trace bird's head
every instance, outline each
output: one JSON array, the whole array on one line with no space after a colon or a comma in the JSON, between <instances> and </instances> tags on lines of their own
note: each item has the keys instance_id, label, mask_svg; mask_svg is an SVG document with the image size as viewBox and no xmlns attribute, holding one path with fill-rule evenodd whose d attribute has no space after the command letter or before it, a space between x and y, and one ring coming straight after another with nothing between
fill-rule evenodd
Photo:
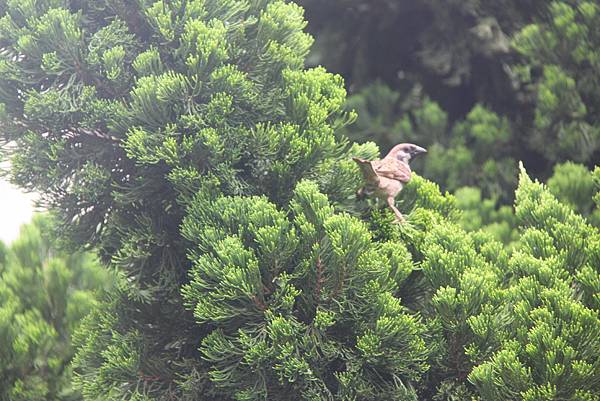
<instances>
[{"instance_id":1,"label":"bird's head","mask_svg":"<svg viewBox=\"0 0 600 401\"><path fill-rule=\"evenodd\" d=\"M407 143L403 143L397 145L393 147L386 157L394 157L403 162L408 163L413 157L422 153L426 153L427 150L419 146L413 144Z\"/></svg>"}]
</instances>

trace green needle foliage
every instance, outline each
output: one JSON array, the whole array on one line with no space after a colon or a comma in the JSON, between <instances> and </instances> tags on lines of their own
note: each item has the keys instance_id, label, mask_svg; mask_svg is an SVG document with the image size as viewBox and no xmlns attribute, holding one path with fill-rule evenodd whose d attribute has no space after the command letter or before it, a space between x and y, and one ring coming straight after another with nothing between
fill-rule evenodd
<instances>
[{"instance_id":1,"label":"green needle foliage","mask_svg":"<svg viewBox=\"0 0 600 401\"><path fill-rule=\"evenodd\" d=\"M598 95L600 64L600 52L597 45L600 41L600 5L590 1L551 1L548 7L548 15L532 24L525 26L515 38L514 45L518 52L524 56L527 64L520 66L519 71L525 80L536 85L537 98L533 133L527 140L550 160L572 159L581 162L588 162L598 155L600 147L600 124L599 119L600 99ZM543 74L537 79L532 79L532 69L541 69Z\"/></svg>"},{"instance_id":2,"label":"green needle foliage","mask_svg":"<svg viewBox=\"0 0 600 401\"><path fill-rule=\"evenodd\" d=\"M109 285L110 277L91 255L86 253L69 253L59 250L49 231L51 221L47 216L37 215L31 224L22 226L20 236L8 247L3 246L0 264L0 369L0 401L75 401L81 399L81 394L72 388L72 369L69 365L74 353L70 337L82 320L97 303L96 291Z\"/></svg>"},{"instance_id":3,"label":"green needle foliage","mask_svg":"<svg viewBox=\"0 0 600 401\"><path fill-rule=\"evenodd\" d=\"M599 365L600 327L598 295L599 291L600 233L582 218L560 203L544 188L522 173L521 182L517 192L516 215L523 229L518 248L506 265L509 278L505 296L508 304L512 305L512 321L508 326L508 336L490 359L473 370L469 377L479 390L484 399L497 400L516 398L525 400L560 399L592 400L599 398L600 370Z\"/></svg>"},{"instance_id":4,"label":"green needle foliage","mask_svg":"<svg viewBox=\"0 0 600 401\"><path fill-rule=\"evenodd\" d=\"M307 181L297 185L290 207L292 219L264 198L239 198L221 197L209 202L196 199L182 225L183 236L198 244L192 251L191 282L183 288L184 300L193 308L194 316L199 323L211 323L211 331L202 341L201 352L211 364L210 377L220 387L229 390L239 400L277 399L304 399L317 400L337 398L376 399L405 399L415 393L409 386L426 370L427 348L423 339L425 327L416 316L409 315L394 294L413 269L410 255L404 247L391 243L376 243L364 223L349 215L335 214L325 195L321 194L315 184ZM299 393L290 398L290 391Z\"/></svg>"},{"instance_id":5,"label":"green needle foliage","mask_svg":"<svg viewBox=\"0 0 600 401\"><path fill-rule=\"evenodd\" d=\"M555 165L553 176L548 181L548 186L550 190L560 201L574 209L578 213L587 217L591 224L600 226L600 210L594 200L600 190L600 182L598 182L598 176L600 169L597 167L594 172L590 172L585 166L570 162Z\"/></svg>"},{"instance_id":6,"label":"green needle foliage","mask_svg":"<svg viewBox=\"0 0 600 401\"><path fill-rule=\"evenodd\" d=\"M0 23L0 95L3 139L18 144L12 155L12 181L42 193L43 201L59 216L62 234L76 247L95 248L103 260L118 269L122 277L105 301L87 317L75 335L74 383L88 401L257 400L353 400L598 399L600 244L599 231L522 171L515 213L507 249L487 231L465 232L459 225L461 199L441 194L438 186L416 175L402 192L397 204L408 217L408 224L395 225L393 214L375 200L358 201L354 194L363 182L352 156L374 159L381 153L375 143L349 145L339 131L356 116L345 110L346 92L341 78L320 68L303 68L311 43L300 6L279 0L91 1L3 2ZM441 144L458 148L474 143L483 153L507 136L506 121L479 107L453 129L453 140ZM431 103L416 119L435 127L447 122ZM492 214L487 221L504 219Z\"/></svg>"},{"instance_id":7,"label":"green needle foliage","mask_svg":"<svg viewBox=\"0 0 600 401\"><path fill-rule=\"evenodd\" d=\"M559 203L543 185L532 181L522 169L515 205L519 236L512 249L505 249L488 234L481 232L469 234L452 224L434 225L428 230L423 243L423 273L433 290L430 307L425 309L437 329L440 352L437 364L432 364L428 394L435 399L528 400L556 399L591 400L599 398L599 339L600 321L598 295L600 288L600 232L566 206Z\"/></svg>"}]
</instances>

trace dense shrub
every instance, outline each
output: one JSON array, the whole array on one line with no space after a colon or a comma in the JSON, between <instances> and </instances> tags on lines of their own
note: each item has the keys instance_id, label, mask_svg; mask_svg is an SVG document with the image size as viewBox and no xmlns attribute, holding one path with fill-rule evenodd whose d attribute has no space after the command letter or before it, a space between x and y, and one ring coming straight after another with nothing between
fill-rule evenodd
<instances>
[{"instance_id":1,"label":"dense shrub","mask_svg":"<svg viewBox=\"0 0 600 401\"><path fill-rule=\"evenodd\" d=\"M305 32L301 7L278 0L211 0L127 2L108 0L3 4L0 32L3 46L0 88L2 138L18 145L12 156L12 181L42 193L43 201L56 213L72 245L94 248L122 277L105 301L87 317L76 335L75 384L86 400L250 400L591 399L599 398L600 334L600 233L588 221L521 170L514 215L483 206L481 226L506 220L511 228L499 238L512 243L508 248L494 238L494 230L466 232L457 205L476 205L477 192L456 197L441 193L437 185L416 174L400 195L398 206L407 216L407 224L395 224L393 215L374 200L358 201L354 195L362 180L351 157L377 158L381 151L374 143L350 144L339 131L356 116L345 110L343 79L320 68L303 68L312 40ZM469 146L485 152L509 135L506 120L478 106L439 143L455 150ZM428 111L415 116L435 127L444 123L443 111L427 102ZM559 177L556 192L569 199ZM457 186L467 184L455 168ZM424 161L434 169L436 160Z\"/></svg>"},{"instance_id":2,"label":"dense shrub","mask_svg":"<svg viewBox=\"0 0 600 401\"><path fill-rule=\"evenodd\" d=\"M90 254L61 251L50 232L51 218L38 214L30 224L22 226L20 236L9 246L3 247L0 268L0 401L68 401L81 399L81 395L71 387L72 371L70 364L74 351L71 341L72 334L80 324L82 320L97 303L98 292L110 285L111 277Z\"/></svg>"}]
</instances>

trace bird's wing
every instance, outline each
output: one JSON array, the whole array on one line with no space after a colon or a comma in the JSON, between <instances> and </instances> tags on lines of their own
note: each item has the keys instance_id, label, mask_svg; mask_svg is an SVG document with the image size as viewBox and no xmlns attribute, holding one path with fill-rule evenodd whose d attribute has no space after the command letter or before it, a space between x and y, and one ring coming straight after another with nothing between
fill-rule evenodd
<instances>
[{"instance_id":1,"label":"bird's wing","mask_svg":"<svg viewBox=\"0 0 600 401\"><path fill-rule=\"evenodd\" d=\"M375 171L377 175L402 182L403 183L407 183L411 178L412 173L410 168L408 164L398 160L395 158L387 158L387 157L377 162L373 162Z\"/></svg>"},{"instance_id":2,"label":"bird's wing","mask_svg":"<svg viewBox=\"0 0 600 401\"><path fill-rule=\"evenodd\" d=\"M377 174L374 170L373 163L376 163L370 161L354 157L353 159L358 165L364 178L367 180L378 181L379 179L378 175Z\"/></svg>"}]
</instances>

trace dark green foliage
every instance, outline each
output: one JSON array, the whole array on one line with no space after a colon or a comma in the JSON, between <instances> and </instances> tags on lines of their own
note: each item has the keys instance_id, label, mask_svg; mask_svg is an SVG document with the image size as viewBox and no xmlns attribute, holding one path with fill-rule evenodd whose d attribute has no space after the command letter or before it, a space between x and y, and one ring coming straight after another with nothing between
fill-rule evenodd
<instances>
[{"instance_id":1,"label":"dark green foliage","mask_svg":"<svg viewBox=\"0 0 600 401\"><path fill-rule=\"evenodd\" d=\"M571 162L555 165L553 176L548 181L548 186L551 192L563 203L571 207L577 212L587 217L592 224L600 227L600 210L594 201L594 197L600 189L600 186L594 182L594 175L585 166Z\"/></svg>"},{"instance_id":2,"label":"dark green foliage","mask_svg":"<svg viewBox=\"0 0 600 401\"><path fill-rule=\"evenodd\" d=\"M74 353L71 343L71 335L80 324L81 320L96 304L96 292L110 284L110 276L91 255L83 253L67 253L58 249L48 229L52 220L39 214L31 224L22 226L20 236L4 251L0 267L0 372L0 401L70 401L81 400L81 395L71 386L72 370L69 365Z\"/></svg>"},{"instance_id":3,"label":"dark green foliage","mask_svg":"<svg viewBox=\"0 0 600 401\"><path fill-rule=\"evenodd\" d=\"M369 139L376 140L385 152L396 144L403 141L428 141L422 144L427 146L437 142L443 143L447 134L448 122L448 115L440 108L438 104L423 96L418 90L405 94L398 93L381 81L376 81L359 92L349 97L347 103L348 109L355 110L359 117L355 123L345 128L344 132L351 140L362 140Z\"/></svg>"},{"instance_id":4,"label":"dark green foliage","mask_svg":"<svg viewBox=\"0 0 600 401\"><path fill-rule=\"evenodd\" d=\"M475 187L461 187L455 193L457 207L461 210L460 225L468 231L482 230L492 235L496 239L508 245L518 239L517 220L512 207L499 204L498 199L482 197L481 190ZM548 189L554 195L565 205L587 218L588 222L596 227L600 226L600 214L597 204L594 200L600 190L600 182L595 177L585 166L571 162L555 165L554 173L548 180ZM596 176L600 169L596 168L595 172Z\"/></svg>"},{"instance_id":5,"label":"dark green foliage","mask_svg":"<svg viewBox=\"0 0 600 401\"><path fill-rule=\"evenodd\" d=\"M379 78L402 93L420 84L445 110L449 110L453 120L457 115L466 114L478 100L502 109L513 108L513 103L518 97L512 86L512 74L503 66L514 57L510 47L510 36L536 16L544 13L547 2L542 0L480 0L467 2L458 0L332 0L325 2L317 0L301 0L300 4L306 7L310 30L317 38L316 48L310 60L324 65L345 77L353 89L359 89Z\"/></svg>"},{"instance_id":6,"label":"dark green foliage","mask_svg":"<svg viewBox=\"0 0 600 401\"><path fill-rule=\"evenodd\" d=\"M521 160L537 176L543 179L550 177L554 164L573 160L591 167L600 160L598 79L599 5L590 1L439 1L435 0L403 1L365 1L361 0L320 2L303 0L311 20L309 28L320 37L313 57L333 70L341 73L352 84L349 106L359 111L359 123L349 128L349 136L357 141L375 140L385 149L398 142L411 141L431 148L423 171L425 176L440 183L442 188L454 191L464 185L481 187L483 196L495 198L502 204L511 204L517 176L517 161ZM332 18L341 13L347 18Z\"/></svg>"},{"instance_id":7,"label":"dark green foliage","mask_svg":"<svg viewBox=\"0 0 600 401\"><path fill-rule=\"evenodd\" d=\"M572 206L561 204L549 190L522 173L514 213L494 207L508 198L518 158L513 121L481 105L471 105L459 119L414 89L407 101L379 83L370 94L350 100L368 120L359 120L356 129L344 128L356 115L347 111L343 79L320 68L304 69L303 64L313 39L305 33L302 9L293 3L275 0L199 0L126 2L104 1L2 3L0 93L4 114L1 130L4 140L17 142L12 157L12 181L41 192L47 205L55 210L72 245L93 248L121 273L115 289L85 320L75 337L74 382L86 400L120 401L225 400L480 400L598 399L600 236L597 229L575 211L593 214L588 195L572 195L570 188L590 188L589 183L571 186L569 167L557 169L552 190ZM356 200L355 191L363 184L352 157L377 158L381 151L375 143L351 144L339 132L355 133L373 126L378 137L397 127L432 149L421 171L440 178L445 188L481 185L481 189L464 189L455 196L440 193L439 186L415 174L398 197L398 207L408 216L406 225L394 224L393 214L374 199ZM509 3L480 2L483 15ZM397 141L387 136L381 147ZM454 1L449 9L466 9ZM599 185L598 169L591 180ZM380 2L394 8L399 2Z\"/></svg>"},{"instance_id":8,"label":"dark green foliage","mask_svg":"<svg viewBox=\"0 0 600 401\"><path fill-rule=\"evenodd\" d=\"M461 227L468 231L473 231L482 230L490 234L497 240L503 243L508 244L518 238L516 230L516 221L512 207L504 205L498 207L498 203L495 199L489 198L483 198L480 189L475 187L462 187L455 192L457 207L461 212L460 223Z\"/></svg>"},{"instance_id":9,"label":"dark green foliage","mask_svg":"<svg viewBox=\"0 0 600 401\"><path fill-rule=\"evenodd\" d=\"M523 55L528 64L520 66L518 71L522 78L537 85L537 97L534 121L534 129L528 141L550 160L572 159L581 162L597 160L600 148L600 126L598 121L600 108L600 99L598 95L600 64L600 53L597 48L600 38L600 7L595 1L553 1L549 3L547 15L534 23L523 28L515 38L514 43L516 50ZM541 75L537 80L532 77L533 69L543 70Z\"/></svg>"},{"instance_id":10,"label":"dark green foliage","mask_svg":"<svg viewBox=\"0 0 600 401\"><path fill-rule=\"evenodd\" d=\"M427 159L424 172L427 177L439 179L450 190L455 190L466 185L478 185L486 195L505 199L507 188L513 188L515 183L516 161L510 145L510 140L512 135L508 120L500 117L484 107L477 105L469 113L464 120L456 123L453 127L449 138L440 143L434 142L430 148L432 152Z\"/></svg>"}]
</instances>

